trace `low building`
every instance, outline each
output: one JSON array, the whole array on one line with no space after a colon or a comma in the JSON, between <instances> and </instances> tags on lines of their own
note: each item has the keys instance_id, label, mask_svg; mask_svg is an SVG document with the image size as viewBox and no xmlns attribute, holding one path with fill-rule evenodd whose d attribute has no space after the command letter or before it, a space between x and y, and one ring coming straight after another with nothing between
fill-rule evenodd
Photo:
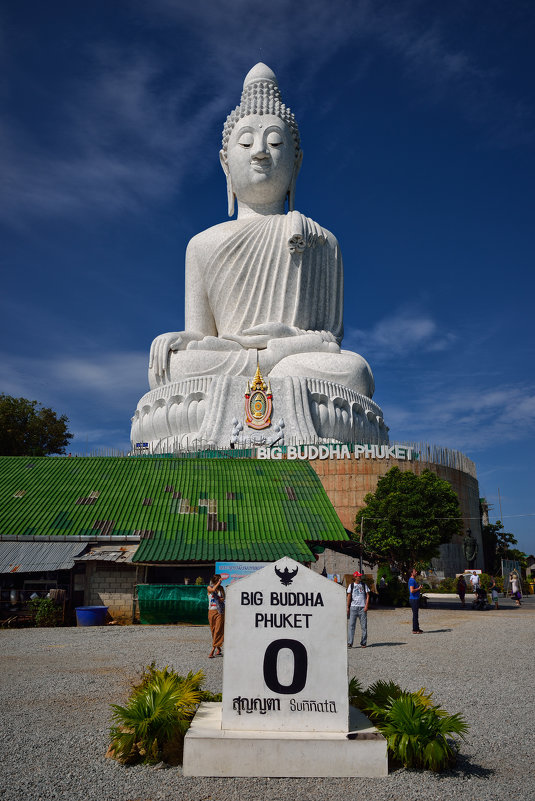
<instances>
[{"instance_id":1,"label":"low building","mask_svg":"<svg viewBox=\"0 0 535 801\"><path fill-rule=\"evenodd\" d=\"M106 605L115 619L130 619L135 585L142 583L159 584L183 584L186 579L207 581L218 561L274 561L286 555L306 564L315 563L316 553L329 543L337 545L350 539L309 462L268 463L237 456L233 458L89 458L45 458L1 457L0 462L0 545L23 542L27 551L52 549L60 541L75 548L66 580L72 605Z\"/></svg>"},{"instance_id":2,"label":"low building","mask_svg":"<svg viewBox=\"0 0 535 801\"><path fill-rule=\"evenodd\" d=\"M218 451L200 458L191 453L180 456L42 458L0 457L0 561L0 587L5 604L11 603L11 591L20 590L22 600L36 588L44 593L53 587L65 589L72 606L105 605L116 620L131 620L136 585L207 582L217 561L272 562L286 555L327 574L351 574L357 565L357 550L350 538L356 514L368 492L374 492L378 481L393 465L419 473L428 468L450 482L458 495L465 528L470 529L481 546L478 487L474 464L457 452L442 449L372 446L358 454L354 446L337 446L329 458L311 458L319 446L310 446L307 458L290 458L286 448L280 459L256 459L252 453ZM436 574L454 575L465 568L461 538L441 548L441 558L434 563Z\"/></svg>"}]
</instances>

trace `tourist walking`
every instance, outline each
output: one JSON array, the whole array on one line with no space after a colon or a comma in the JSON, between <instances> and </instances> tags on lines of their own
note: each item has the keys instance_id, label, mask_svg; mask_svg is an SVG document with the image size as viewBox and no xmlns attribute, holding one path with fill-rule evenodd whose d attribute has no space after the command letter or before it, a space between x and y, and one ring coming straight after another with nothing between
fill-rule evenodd
<instances>
[{"instance_id":1,"label":"tourist walking","mask_svg":"<svg viewBox=\"0 0 535 801\"><path fill-rule=\"evenodd\" d=\"M211 579L207 589L209 601L208 619L212 636L212 649L209 655L209 659L221 655L224 636L224 621L225 593L224 589L221 585L221 576L215 573Z\"/></svg>"},{"instance_id":2,"label":"tourist walking","mask_svg":"<svg viewBox=\"0 0 535 801\"><path fill-rule=\"evenodd\" d=\"M415 634L423 633L419 626L419 617L420 593L424 586L420 584L419 585L416 579L417 573L417 569L413 568L408 582L409 590L409 602L412 609L412 633Z\"/></svg>"},{"instance_id":3,"label":"tourist walking","mask_svg":"<svg viewBox=\"0 0 535 801\"><path fill-rule=\"evenodd\" d=\"M460 599L462 607L464 609L465 605L466 583L463 574L461 574L458 579L456 587L456 591Z\"/></svg>"},{"instance_id":4,"label":"tourist walking","mask_svg":"<svg viewBox=\"0 0 535 801\"><path fill-rule=\"evenodd\" d=\"M521 601L520 580L517 572L514 569L510 574L509 579L511 590L511 597L515 599L516 606L521 606Z\"/></svg>"},{"instance_id":5,"label":"tourist walking","mask_svg":"<svg viewBox=\"0 0 535 801\"><path fill-rule=\"evenodd\" d=\"M495 605L495 609L499 609L498 596L498 590L494 576L490 576L491 581L489 589L491 594L492 601Z\"/></svg>"},{"instance_id":6,"label":"tourist walking","mask_svg":"<svg viewBox=\"0 0 535 801\"><path fill-rule=\"evenodd\" d=\"M353 646L357 618L359 619L361 628L361 636L360 645L365 648L367 645L367 613L369 604L370 590L363 580L363 576L359 571L355 571L353 575L353 581L349 586L347 590L347 615L349 620L348 637L348 648Z\"/></svg>"},{"instance_id":7,"label":"tourist walking","mask_svg":"<svg viewBox=\"0 0 535 801\"><path fill-rule=\"evenodd\" d=\"M479 580L480 582L479 575L475 572L477 571L473 571L473 573L470 577L470 581L472 586L472 591L475 595L477 594L477 590L479 586Z\"/></svg>"}]
</instances>

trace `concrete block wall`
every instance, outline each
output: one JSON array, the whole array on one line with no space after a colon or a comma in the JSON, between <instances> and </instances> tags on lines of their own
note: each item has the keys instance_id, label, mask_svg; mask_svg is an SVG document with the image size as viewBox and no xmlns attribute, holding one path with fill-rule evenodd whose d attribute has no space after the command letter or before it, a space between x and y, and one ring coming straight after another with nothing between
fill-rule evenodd
<instances>
[{"instance_id":1,"label":"concrete block wall","mask_svg":"<svg viewBox=\"0 0 535 801\"><path fill-rule=\"evenodd\" d=\"M103 562L88 562L86 568L87 583L86 600L87 605L107 605L109 613L116 621L131 621L132 613L132 601L134 589L136 582L136 568L132 565L117 565L112 563L108 564Z\"/></svg>"}]
</instances>

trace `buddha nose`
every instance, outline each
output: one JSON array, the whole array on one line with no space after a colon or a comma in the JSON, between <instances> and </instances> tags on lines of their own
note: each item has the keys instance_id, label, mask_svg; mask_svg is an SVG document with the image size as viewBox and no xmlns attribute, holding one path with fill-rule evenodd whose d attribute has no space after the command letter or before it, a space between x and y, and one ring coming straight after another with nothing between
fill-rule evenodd
<instances>
[{"instance_id":1,"label":"buddha nose","mask_svg":"<svg viewBox=\"0 0 535 801\"><path fill-rule=\"evenodd\" d=\"M260 142L254 146L253 150L252 157L256 159L263 159L269 157L269 153L265 144Z\"/></svg>"}]
</instances>

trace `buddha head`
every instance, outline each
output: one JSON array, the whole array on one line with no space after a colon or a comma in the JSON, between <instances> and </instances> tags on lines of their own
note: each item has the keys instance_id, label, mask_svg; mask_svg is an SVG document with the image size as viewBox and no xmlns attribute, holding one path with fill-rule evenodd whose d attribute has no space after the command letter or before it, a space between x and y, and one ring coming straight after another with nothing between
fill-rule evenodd
<instances>
[{"instance_id":1,"label":"buddha head","mask_svg":"<svg viewBox=\"0 0 535 801\"><path fill-rule=\"evenodd\" d=\"M247 75L244 82L240 105L233 110L225 122L220 160L227 179L228 215L233 216L235 198L247 204L260 204L268 207L284 201L288 196L288 209L293 211L295 198L295 184L302 160L299 132L293 113L283 104L275 75L265 64L259 63Z\"/></svg>"}]
</instances>

